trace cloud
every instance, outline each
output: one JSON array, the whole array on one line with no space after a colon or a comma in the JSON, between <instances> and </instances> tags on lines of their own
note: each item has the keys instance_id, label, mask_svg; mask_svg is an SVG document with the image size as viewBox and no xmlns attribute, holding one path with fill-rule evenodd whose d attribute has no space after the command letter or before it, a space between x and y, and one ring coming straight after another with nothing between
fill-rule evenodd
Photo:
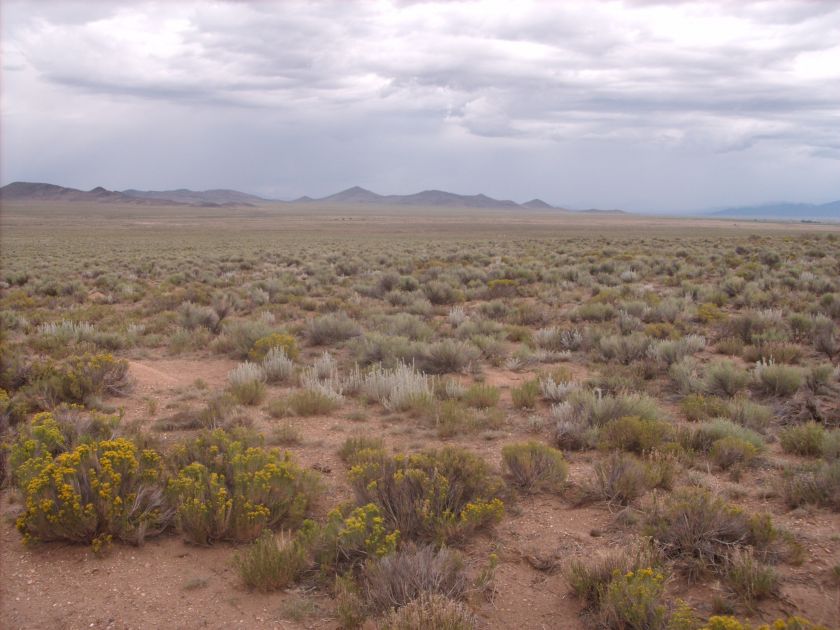
<instances>
[{"instance_id":1,"label":"cloud","mask_svg":"<svg viewBox=\"0 0 840 630\"><path fill-rule=\"evenodd\" d=\"M431 156L442 151L475 151L482 141L495 151L564 151L588 143L620 145L621 151L650 145L686 156L748 153L760 146L816 160L835 160L840 106L840 7L833 3L704 1L662 2L640 0L554 3L493 1L484 2L300 3L252 2L7 3L3 31L4 122L30 129L61 104L79 134L91 133L91 115L102 128L117 134L126 116L138 126L153 118L165 127L193 112L210 127L231 119L280 140L294 128L297 140L325 147L334 139L351 138L358 147L382 147L395 132L408 147L419 146ZM15 159L22 148L4 141L4 151ZM417 164L417 171L435 172L434 166ZM437 151L429 147L429 138L438 140Z\"/></svg>"}]
</instances>

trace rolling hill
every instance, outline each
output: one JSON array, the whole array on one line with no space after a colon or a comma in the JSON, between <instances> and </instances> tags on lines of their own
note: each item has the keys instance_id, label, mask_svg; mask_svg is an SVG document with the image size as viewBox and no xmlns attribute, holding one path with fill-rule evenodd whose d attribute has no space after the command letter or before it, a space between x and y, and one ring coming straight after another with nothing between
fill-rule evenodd
<instances>
[{"instance_id":1,"label":"rolling hill","mask_svg":"<svg viewBox=\"0 0 840 630\"><path fill-rule=\"evenodd\" d=\"M101 187L97 187L89 191L85 191L46 183L20 182L14 182L0 188L0 200L47 201L90 202L108 203L113 202L131 201L121 193L107 190Z\"/></svg>"},{"instance_id":2,"label":"rolling hill","mask_svg":"<svg viewBox=\"0 0 840 630\"><path fill-rule=\"evenodd\" d=\"M158 191L146 191L133 189L123 190L122 194L133 198L171 201L193 205L255 205L268 202L264 198L234 190L224 189L216 189L201 191L196 191L185 189Z\"/></svg>"},{"instance_id":3,"label":"rolling hill","mask_svg":"<svg viewBox=\"0 0 840 630\"><path fill-rule=\"evenodd\" d=\"M47 201L101 203L114 203L148 205L184 205L208 207L239 206L253 206L268 201L259 197L233 190L223 190L193 191L186 189L167 191L143 191L131 189L124 191L110 191L100 186L88 191L45 183L23 182L14 182L0 188L0 200L9 201Z\"/></svg>"},{"instance_id":4,"label":"rolling hill","mask_svg":"<svg viewBox=\"0 0 840 630\"><path fill-rule=\"evenodd\" d=\"M201 191L186 189L164 190L147 190L129 189L121 191L113 191L100 187L87 191L44 183L14 182L0 188L0 201L48 201L158 205L184 205L202 207L248 207L277 202L254 195L230 189L216 189ZM522 209L567 212L577 211L551 205L540 199L535 199L519 204L511 200L493 198L484 194L465 195L434 189L403 195L381 195L357 185L334 194L320 198L304 196L289 203L296 204L313 204L383 205L400 206L457 208L498 209ZM621 210L580 210L579 212L598 212L621 213Z\"/></svg>"},{"instance_id":5,"label":"rolling hill","mask_svg":"<svg viewBox=\"0 0 840 630\"><path fill-rule=\"evenodd\" d=\"M412 194L404 195L382 195L357 186L355 186L329 196L316 199L306 196L298 199L293 203L311 203L315 202L333 204L367 204L471 208L518 208L523 207L549 209L554 208L539 199L521 205L511 200L498 200L483 194L469 195L463 195L440 190L427 190Z\"/></svg>"}]
</instances>

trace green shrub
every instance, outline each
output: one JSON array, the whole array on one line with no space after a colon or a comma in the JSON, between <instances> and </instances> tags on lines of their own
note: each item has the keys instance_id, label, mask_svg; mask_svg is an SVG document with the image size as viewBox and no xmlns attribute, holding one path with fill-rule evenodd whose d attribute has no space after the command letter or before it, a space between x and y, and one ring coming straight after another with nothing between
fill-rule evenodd
<instances>
[{"instance_id":1,"label":"green shrub","mask_svg":"<svg viewBox=\"0 0 840 630\"><path fill-rule=\"evenodd\" d=\"M740 356L744 347L744 342L740 339L736 337L723 337L715 344L715 351L719 354L731 356Z\"/></svg>"},{"instance_id":2,"label":"green shrub","mask_svg":"<svg viewBox=\"0 0 840 630\"><path fill-rule=\"evenodd\" d=\"M741 438L731 435L717 440L713 442L710 452L710 457L713 463L717 465L720 469L726 470L736 465L750 465L756 457L758 451L753 444Z\"/></svg>"},{"instance_id":3,"label":"green shrub","mask_svg":"<svg viewBox=\"0 0 840 630\"><path fill-rule=\"evenodd\" d=\"M840 429L835 429L826 433L822 446L822 455L824 459L830 462L836 460L840 460Z\"/></svg>"},{"instance_id":4,"label":"green shrub","mask_svg":"<svg viewBox=\"0 0 840 630\"><path fill-rule=\"evenodd\" d=\"M390 457L375 453L351 468L350 480L360 503L373 503L381 509L390 529L399 531L405 540L426 540L441 543L462 540L474 530L493 524L503 515L503 505L498 495L502 487L482 459L462 449L449 447L436 451L432 450L415 454Z\"/></svg>"},{"instance_id":5,"label":"green shrub","mask_svg":"<svg viewBox=\"0 0 840 630\"><path fill-rule=\"evenodd\" d=\"M110 354L85 355L71 357L60 363L49 360L37 362L32 366L29 389L39 402L43 408L51 408L63 402L74 403L87 403L91 397L104 395L123 396L128 392L130 385L128 374L128 361L116 359Z\"/></svg>"},{"instance_id":6,"label":"green shrub","mask_svg":"<svg viewBox=\"0 0 840 630\"><path fill-rule=\"evenodd\" d=\"M705 382L706 382L706 389L709 393L720 396L731 397L746 387L749 381L749 375L744 369L737 367L732 361L722 361L707 366Z\"/></svg>"},{"instance_id":7,"label":"green shrub","mask_svg":"<svg viewBox=\"0 0 840 630\"><path fill-rule=\"evenodd\" d=\"M161 533L171 521L172 513L165 500L162 485L163 470L160 455L152 450L139 451L130 440L120 438L79 445L54 457L48 451L22 462L19 467L26 469L24 494L25 508L15 523L27 542L61 540L92 544L96 551L115 538L133 544L141 544L145 538Z\"/></svg>"},{"instance_id":8,"label":"green shrub","mask_svg":"<svg viewBox=\"0 0 840 630\"><path fill-rule=\"evenodd\" d=\"M584 602L589 609L598 610L614 577L658 565L659 555L655 548L650 545L642 545L634 549L625 549L596 552L596 554L573 558L566 567L565 574L573 593Z\"/></svg>"},{"instance_id":9,"label":"green shrub","mask_svg":"<svg viewBox=\"0 0 840 630\"><path fill-rule=\"evenodd\" d=\"M275 332L256 340L248 353L249 359L256 362L261 362L272 349L279 349L283 350L286 356L292 360L297 359L299 352L296 340L293 336L286 334Z\"/></svg>"},{"instance_id":10,"label":"green shrub","mask_svg":"<svg viewBox=\"0 0 840 630\"><path fill-rule=\"evenodd\" d=\"M329 345L361 335L362 331L359 325L345 313L339 312L325 315L310 320L307 326L307 330L309 341L312 345Z\"/></svg>"},{"instance_id":11,"label":"green shrub","mask_svg":"<svg viewBox=\"0 0 840 630\"><path fill-rule=\"evenodd\" d=\"M477 383L470 386L464 393L461 400L468 406L476 408L489 408L494 407L499 403L500 394L499 389L491 385Z\"/></svg>"},{"instance_id":12,"label":"green shrub","mask_svg":"<svg viewBox=\"0 0 840 630\"><path fill-rule=\"evenodd\" d=\"M437 435L442 438L452 437L461 433L474 430L478 427L478 419L476 414L473 410L466 408L463 404L456 400L446 400L437 404L432 407L430 417L433 422Z\"/></svg>"},{"instance_id":13,"label":"green shrub","mask_svg":"<svg viewBox=\"0 0 840 630\"><path fill-rule=\"evenodd\" d=\"M296 391L289 395L285 401L289 409L296 415L304 417L329 414L340 406L339 401L335 397L320 389L304 388Z\"/></svg>"},{"instance_id":14,"label":"green shrub","mask_svg":"<svg viewBox=\"0 0 840 630\"><path fill-rule=\"evenodd\" d=\"M780 363L783 364L795 364L800 360L802 353L802 349L799 345L781 342L770 342L754 346L748 346L743 349L742 354L744 360L753 363L759 361Z\"/></svg>"},{"instance_id":15,"label":"green shrub","mask_svg":"<svg viewBox=\"0 0 840 630\"><path fill-rule=\"evenodd\" d=\"M576 390L570 394L568 401L570 418L583 425L591 427L600 427L622 417L637 417L647 420L656 420L660 418L662 413L654 400L644 395L630 394L601 395L588 390Z\"/></svg>"},{"instance_id":16,"label":"green shrub","mask_svg":"<svg viewBox=\"0 0 840 630\"><path fill-rule=\"evenodd\" d=\"M377 365L383 368L393 369L402 364L411 363L414 358L422 356L422 346L405 336L385 335L374 333L368 333L353 340L351 348L355 359L363 366Z\"/></svg>"},{"instance_id":17,"label":"green shrub","mask_svg":"<svg viewBox=\"0 0 840 630\"><path fill-rule=\"evenodd\" d=\"M279 544L276 535L270 529L265 529L253 543L234 557L234 565L247 588L265 592L283 589L293 583L308 565L307 549L295 540L286 539Z\"/></svg>"},{"instance_id":18,"label":"green shrub","mask_svg":"<svg viewBox=\"0 0 840 630\"><path fill-rule=\"evenodd\" d=\"M717 305L713 303L706 303L698 305L696 313L696 318L699 322L707 324L719 321L725 318L725 316Z\"/></svg>"},{"instance_id":19,"label":"green shrub","mask_svg":"<svg viewBox=\"0 0 840 630\"><path fill-rule=\"evenodd\" d=\"M593 466L593 478L585 487L585 498L597 498L611 504L622 505L627 505L658 484L661 480L655 475L656 471L649 467L646 463L627 453L614 452Z\"/></svg>"},{"instance_id":20,"label":"green shrub","mask_svg":"<svg viewBox=\"0 0 840 630\"><path fill-rule=\"evenodd\" d=\"M764 520L762 532L753 531L759 521L751 519L744 511L728 504L721 499L700 488L685 488L676 491L664 501L664 505L656 504L647 519L646 533L652 537L667 558L673 559L692 579L709 570L720 571L727 561L731 551L735 548L768 543L774 529L767 530Z\"/></svg>"},{"instance_id":21,"label":"green shrub","mask_svg":"<svg viewBox=\"0 0 840 630\"><path fill-rule=\"evenodd\" d=\"M471 364L479 359L480 351L474 346L468 343L451 339L445 339L427 346L418 358L418 366L425 372L429 374L441 374L462 372Z\"/></svg>"},{"instance_id":22,"label":"green shrub","mask_svg":"<svg viewBox=\"0 0 840 630\"><path fill-rule=\"evenodd\" d=\"M623 365L628 365L633 362L645 358L652 341L647 335L640 333L633 333L629 335L614 335L601 337L598 344L601 355L606 361L611 361L615 360Z\"/></svg>"},{"instance_id":23,"label":"green shrub","mask_svg":"<svg viewBox=\"0 0 840 630\"><path fill-rule=\"evenodd\" d=\"M511 388L511 394L513 406L518 409L534 409L541 393L539 380L533 379L524 382L519 387Z\"/></svg>"},{"instance_id":24,"label":"green shrub","mask_svg":"<svg viewBox=\"0 0 840 630\"><path fill-rule=\"evenodd\" d=\"M668 375L672 382L676 392L685 395L702 393L705 389L705 383L701 374L701 368L699 362L692 357L686 356L673 363L668 369Z\"/></svg>"},{"instance_id":25,"label":"green shrub","mask_svg":"<svg viewBox=\"0 0 840 630\"><path fill-rule=\"evenodd\" d=\"M224 327L223 335L217 339L213 346L217 351L229 354L238 359L246 359L258 340L268 337L273 332L270 325L263 321L256 321L240 320L227 322Z\"/></svg>"},{"instance_id":26,"label":"green shrub","mask_svg":"<svg viewBox=\"0 0 840 630\"><path fill-rule=\"evenodd\" d=\"M826 433L823 426L814 422L809 422L805 424L792 426L782 429L779 435L780 444L785 452L805 456L818 457L822 455L824 446L826 439Z\"/></svg>"},{"instance_id":27,"label":"green shrub","mask_svg":"<svg viewBox=\"0 0 840 630\"><path fill-rule=\"evenodd\" d=\"M449 285L439 281L432 281L423 286L423 291L427 299L434 305L450 305L458 302L463 301L463 295L460 291Z\"/></svg>"},{"instance_id":28,"label":"green shrub","mask_svg":"<svg viewBox=\"0 0 840 630\"><path fill-rule=\"evenodd\" d=\"M829 508L835 511L840 511L840 459L829 463L821 463L816 465L786 470L783 475L781 486L781 493L787 505L792 508L810 504Z\"/></svg>"},{"instance_id":29,"label":"green shrub","mask_svg":"<svg viewBox=\"0 0 840 630\"><path fill-rule=\"evenodd\" d=\"M339 623L339 628L350 630L361 628L368 618L367 605L360 595L358 586L352 575L336 575L334 588L336 605L335 606L335 616Z\"/></svg>"},{"instance_id":30,"label":"green shrub","mask_svg":"<svg viewBox=\"0 0 840 630\"><path fill-rule=\"evenodd\" d=\"M508 445L502 448L502 460L514 486L526 491L544 490L551 491L559 490L563 485L568 474L568 467L560 451L538 442L528 442Z\"/></svg>"},{"instance_id":31,"label":"green shrub","mask_svg":"<svg viewBox=\"0 0 840 630\"><path fill-rule=\"evenodd\" d=\"M769 425L773 417L773 412L772 408L756 403L744 397L737 397L726 403L726 409L724 414L713 414L712 417L720 415L724 415L734 422L740 425L756 431L763 432Z\"/></svg>"},{"instance_id":32,"label":"green shrub","mask_svg":"<svg viewBox=\"0 0 840 630\"><path fill-rule=\"evenodd\" d=\"M613 319L616 314L615 308L609 304L594 302L590 302L577 308L571 319L595 322L601 322Z\"/></svg>"},{"instance_id":33,"label":"green shrub","mask_svg":"<svg viewBox=\"0 0 840 630\"><path fill-rule=\"evenodd\" d=\"M727 407L726 402L717 397L708 397L701 394L689 394L680 403L681 410L688 420L695 422L705 420L716 417L722 417L727 415Z\"/></svg>"},{"instance_id":34,"label":"green shrub","mask_svg":"<svg viewBox=\"0 0 840 630\"><path fill-rule=\"evenodd\" d=\"M636 416L625 416L609 422L602 426L599 432L599 447L607 449L616 449L641 454L651 451L658 448L669 439L671 432L671 426L662 420L640 418Z\"/></svg>"},{"instance_id":35,"label":"green shrub","mask_svg":"<svg viewBox=\"0 0 840 630\"><path fill-rule=\"evenodd\" d=\"M603 627L613 630L664 630L667 626L667 607L664 600L664 574L650 568L644 568L614 576L608 585L600 604L599 618Z\"/></svg>"},{"instance_id":36,"label":"green shrub","mask_svg":"<svg viewBox=\"0 0 840 630\"><path fill-rule=\"evenodd\" d=\"M805 384L812 393L819 394L830 391L832 381L839 372L832 364L820 365L812 366L805 377Z\"/></svg>"},{"instance_id":37,"label":"green shrub","mask_svg":"<svg viewBox=\"0 0 840 630\"><path fill-rule=\"evenodd\" d=\"M198 412L197 417L201 427L208 429L224 428L232 419L237 406L236 402L230 394L226 393L222 393L211 397L203 408Z\"/></svg>"},{"instance_id":38,"label":"green shrub","mask_svg":"<svg viewBox=\"0 0 840 630\"><path fill-rule=\"evenodd\" d=\"M203 434L191 442L179 445L173 450L172 463L177 473L169 482L168 492L177 508L176 522L185 539L195 544L206 545L218 540L249 541L258 537L264 529L280 525L292 526L300 522L317 490L317 482L313 473L301 469L293 463L289 454L247 445L242 439L235 439L223 430Z\"/></svg>"},{"instance_id":39,"label":"green shrub","mask_svg":"<svg viewBox=\"0 0 840 630\"><path fill-rule=\"evenodd\" d=\"M683 446L688 449L705 453L709 453L716 442L724 438L733 437L750 444L754 447L756 453L762 452L765 447L764 439L756 432L727 420L719 418L710 422L704 422L692 430L685 431L681 435Z\"/></svg>"},{"instance_id":40,"label":"green shrub","mask_svg":"<svg viewBox=\"0 0 840 630\"><path fill-rule=\"evenodd\" d=\"M196 304L188 301L181 304L178 310L180 318L180 325L185 329L191 331L195 330L199 328L204 328L213 333L218 333L220 328L220 318L218 314L212 307Z\"/></svg>"},{"instance_id":41,"label":"green shrub","mask_svg":"<svg viewBox=\"0 0 840 630\"><path fill-rule=\"evenodd\" d=\"M740 599L749 605L777 594L779 586L779 578L776 572L771 568L766 566L757 560L752 550L737 550L728 560L723 570L723 580L727 587Z\"/></svg>"},{"instance_id":42,"label":"green shrub","mask_svg":"<svg viewBox=\"0 0 840 630\"><path fill-rule=\"evenodd\" d=\"M488 296L492 299L504 297L514 297L517 292L517 281L512 279L494 279L487 282Z\"/></svg>"},{"instance_id":43,"label":"green shrub","mask_svg":"<svg viewBox=\"0 0 840 630\"><path fill-rule=\"evenodd\" d=\"M759 390L768 395L783 396L790 396L798 390L802 383L802 372L797 368L780 364L776 364L772 362L758 362L753 373L755 383Z\"/></svg>"},{"instance_id":44,"label":"green shrub","mask_svg":"<svg viewBox=\"0 0 840 630\"><path fill-rule=\"evenodd\" d=\"M384 453L384 440L380 437L371 437L364 435L356 435L347 438L338 452L339 456L342 461L351 465L355 464L359 456L370 456L370 453L366 454L363 451L371 451Z\"/></svg>"}]
</instances>

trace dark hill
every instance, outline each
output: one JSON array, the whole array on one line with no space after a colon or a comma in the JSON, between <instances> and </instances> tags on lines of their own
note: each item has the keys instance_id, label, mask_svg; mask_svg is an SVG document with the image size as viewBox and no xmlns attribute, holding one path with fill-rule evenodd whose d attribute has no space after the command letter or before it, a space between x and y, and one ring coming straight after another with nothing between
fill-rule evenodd
<instances>
[{"instance_id":1,"label":"dark hill","mask_svg":"<svg viewBox=\"0 0 840 630\"><path fill-rule=\"evenodd\" d=\"M235 190L219 189L196 191L185 189L158 191L146 191L131 189L122 191L125 196L142 199L163 200L198 205L213 204L221 206L228 205L254 205L267 202L267 200L257 196Z\"/></svg>"},{"instance_id":2,"label":"dark hill","mask_svg":"<svg viewBox=\"0 0 840 630\"><path fill-rule=\"evenodd\" d=\"M0 188L0 200L14 200L88 202L123 202L130 201L121 193L107 190L101 187L97 187L89 191L85 191L44 183L22 182L14 182Z\"/></svg>"},{"instance_id":3,"label":"dark hill","mask_svg":"<svg viewBox=\"0 0 840 630\"><path fill-rule=\"evenodd\" d=\"M553 209L554 207L540 199L536 198L522 204L521 205L528 208L535 209Z\"/></svg>"},{"instance_id":4,"label":"dark hill","mask_svg":"<svg viewBox=\"0 0 840 630\"><path fill-rule=\"evenodd\" d=\"M438 190L427 190L412 194L404 195L381 195L360 187L356 186L323 198L315 199L308 197L302 197L295 202L314 202L341 204L371 204L394 205L452 207L475 208L516 208L521 206L510 200L498 200L482 194L472 195L464 195Z\"/></svg>"}]
</instances>

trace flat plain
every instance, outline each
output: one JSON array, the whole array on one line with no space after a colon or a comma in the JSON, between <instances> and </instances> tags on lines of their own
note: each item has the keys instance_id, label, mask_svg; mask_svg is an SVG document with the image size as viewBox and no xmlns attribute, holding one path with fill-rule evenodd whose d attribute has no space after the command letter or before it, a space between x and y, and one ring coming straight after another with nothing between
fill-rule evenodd
<instances>
[{"instance_id":1,"label":"flat plain","mask_svg":"<svg viewBox=\"0 0 840 630\"><path fill-rule=\"evenodd\" d=\"M2 359L3 485L0 495L0 626L11 628L334 628L339 627L642 628L746 628L783 619L781 628L836 627L840 613L840 226L582 213L274 204L244 209L68 204L4 204L0 213Z\"/></svg>"}]
</instances>

